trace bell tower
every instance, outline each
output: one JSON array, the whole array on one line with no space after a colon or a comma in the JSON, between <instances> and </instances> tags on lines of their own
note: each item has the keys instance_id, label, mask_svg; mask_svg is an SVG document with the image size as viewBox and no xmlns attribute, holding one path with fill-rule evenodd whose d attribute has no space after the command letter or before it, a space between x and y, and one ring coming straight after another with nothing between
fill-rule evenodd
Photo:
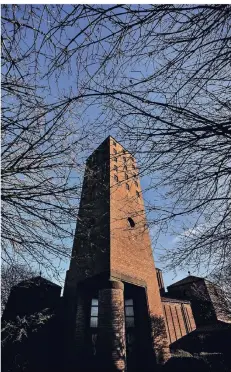
<instances>
[{"instance_id":1,"label":"bell tower","mask_svg":"<svg viewBox=\"0 0 231 372\"><path fill-rule=\"evenodd\" d=\"M163 312L149 234L146 221L144 205L137 166L134 157L110 135L92 154L87 160L70 267L67 273L64 292L64 297L66 305L69 331L67 336L71 346L72 364L79 363L83 370L98 370L117 371L152 370L155 363L160 363L166 360L169 352L166 340L166 333L163 318Z\"/></svg>"}]
</instances>

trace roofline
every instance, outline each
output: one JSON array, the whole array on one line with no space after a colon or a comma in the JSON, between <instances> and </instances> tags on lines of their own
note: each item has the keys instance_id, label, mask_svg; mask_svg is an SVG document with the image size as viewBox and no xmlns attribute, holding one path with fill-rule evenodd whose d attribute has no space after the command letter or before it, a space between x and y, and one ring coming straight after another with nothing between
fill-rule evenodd
<instances>
[{"instance_id":1,"label":"roofline","mask_svg":"<svg viewBox=\"0 0 231 372\"><path fill-rule=\"evenodd\" d=\"M111 135L110 135L106 137L97 147L87 158L86 161L88 161L88 160L99 148L103 143L108 141L110 139L114 140L117 143L129 154L134 157L136 157L131 152L126 149L128 148L126 148L117 140Z\"/></svg>"},{"instance_id":2,"label":"roofline","mask_svg":"<svg viewBox=\"0 0 231 372\"><path fill-rule=\"evenodd\" d=\"M19 282L13 286L12 287L12 288L16 288L22 284L28 282L32 282L34 278L35 279L40 278L43 280L44 280L52 285L57 287L61 288L63 287L59 285L39 275L38 276L34 276L29 279L26 279Z\"/></svg>"},{"instance_id":3,"label":"roofline","mask_svg":"<svg viewBox=\"0 0 231 372\"><path fill-rule=\"evenodd\" d=\"M206 280L205 278L197 277L196 276L197 280L191 280L185 283L181 283L177 284L179 282L174 283L171 285L167 286L167 288L170 288L180 286L186 285L194 281Z\"/></svg>"}]
</instances>

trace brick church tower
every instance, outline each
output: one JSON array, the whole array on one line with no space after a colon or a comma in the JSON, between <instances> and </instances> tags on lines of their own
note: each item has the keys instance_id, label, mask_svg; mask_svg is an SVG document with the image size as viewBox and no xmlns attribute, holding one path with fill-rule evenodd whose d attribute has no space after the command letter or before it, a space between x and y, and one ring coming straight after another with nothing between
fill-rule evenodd
<instances>
[{"instance_id":1,"label":"brick church tower","mask_svg":"<svg viewBox=\"0 0 231 372\"><path fill-rule=\"evenodd\" d=\"M144 206L136 162L132 155L127 151L110 135L87 159L77 224L70 267L67 273L64 291L64 297L67 314L67 339L69 354L69 366L81 365L80 370L126 371L131 372L135 370L144 371L153 370L155 363L160 363L168 358L168 350L163 319L163 312L149 234L147 227Z\"/></svg>"}]
</instances>

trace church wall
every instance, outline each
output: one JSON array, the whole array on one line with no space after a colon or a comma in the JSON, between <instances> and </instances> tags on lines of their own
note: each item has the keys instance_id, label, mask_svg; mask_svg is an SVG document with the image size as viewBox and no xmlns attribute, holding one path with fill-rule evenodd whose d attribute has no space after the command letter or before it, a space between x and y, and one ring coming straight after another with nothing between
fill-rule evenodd
<instances>
[{"instance_id":1,"label":"church wall","mask_svg":"<svg viewBox=\"0 0 231 372\"><path fill-rule=\"evenodd\" d=\"M164 312L165 322L169 345L197 328L196 327L191 307L190 303L177 301L172 299L162 299L163 311Z\"/></svg>"}]
</instances>

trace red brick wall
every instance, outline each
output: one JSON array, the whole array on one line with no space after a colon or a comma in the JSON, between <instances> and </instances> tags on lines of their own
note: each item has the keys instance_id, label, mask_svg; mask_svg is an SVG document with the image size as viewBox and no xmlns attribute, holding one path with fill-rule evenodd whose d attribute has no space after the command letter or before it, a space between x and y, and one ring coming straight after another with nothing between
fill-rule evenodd
<instances>
[{"instance_id":1,"label":"red brick wall","mask_svg":"<svg viewBox=\"0 0 231 372\"><path fill-rule=\"evenodd\" d=\"M150 318L163 317L163 312L152 252L151 243L147 226L144 205L138 173L135 161L128 152L123 153L124 149L120 144L113 145L114 141L111 137L110 153L111 157L110 167L111 171L110 184L111 191L110 196L110 269L113 276L128 276L133 283L140 281L145 283ZM156 350L158 349L157 354L160 354L159 344L165 342L164 338L159 337L154 342ZM129 225L128 218L132 218L135 223L134 228ZM114 176L118 177L118 182L114 178ZM129 184L129 190L125 187ZM113 160L117 156L117 161ZM116 149L117 154L113 153ZM126 181L126 175L129 177ZM139 192L139 197L136 193Z\"/></svg>"},{"instance_id":2,"label":"red brick wall","mask_svg":"<svg viewBox=\"0 0 231 372\"><path fill-rule=\"evenodd\" d=\"M167 332L168 340L169 344L184 336L188 333L192 331L196 328L194 319L190 303L185 303L177 301L176 302L164 300L162 302L165 319L166 328Z\"/></svg>"},{"instance_id":3,"label":"red brick wall","mask_svg":"<svg viewBox=\"0 0 231 372\"><path fill-rule=\"evenodd\" d=\"M163 312L152 252L151 242L147 228L144 206L138 172L135 161L127 151L118 143L114 144L114 139L110 137L88 158L78 220L71 262L65 285L64 296L74 298L78 282L102 273L108 273L110 277L130 282L136 285L141 285L145 287L150 320L163 319ZM167 358L169 354L165 335L157 334L154 326L152 330L153 347L156 352L156 357L159 362ZM91 217L96 218L92 227L85 226L88 220L90 225ZM127 218L132 218L136 226L131 227ZM88 174L94 175L90 179L93 183L93 188L87 179Z\"/></svg>"}]
</instances>

